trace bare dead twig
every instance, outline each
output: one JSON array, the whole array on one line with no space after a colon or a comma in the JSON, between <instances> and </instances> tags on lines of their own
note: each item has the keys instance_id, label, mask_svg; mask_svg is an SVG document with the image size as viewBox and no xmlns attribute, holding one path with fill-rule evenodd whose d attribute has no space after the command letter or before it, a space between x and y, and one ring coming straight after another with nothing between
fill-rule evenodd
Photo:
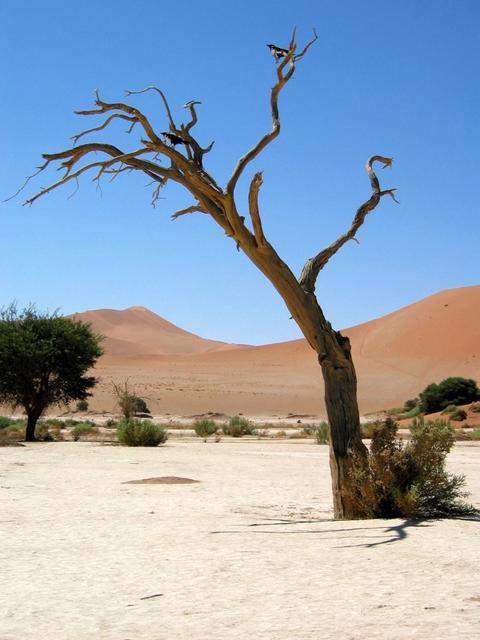
<instances>
[{"instance_id":1,"label":"bare dead twig","mask_svg":"<svg viewBox=\"0 0 480 640\"><path fill-rule=\"evenodd\" d=\"M192 205L188 207L187 207L176 212L171 215L171 219L174 220L181 216L192 213L197 212L207 213L207 211L199 205Z\"/></svg>"},{"instance_id":2,"label":"bare dead twig","mask_svg":"<svg viewBox=\"0 0 480 640\"><path fill-rule=\"evenodd\" d=\"M252 179L250 186L248 199L249 201L249 209L254 231L256 241L258 248L266 246L266 241L263 230L259 211L258 198L259 191L263 182L262 172L257 172Z\"/></svg>"},{"instance_id":3,"label":"bare dead twig","mask_svg":"<svg viewBox=\"0 0 480 640\"><path fill-rule=\"evenodd\" d=\"M135 116L128 116L124 114L112 114L100 125L97 127L91 128L74 135L70 138L74 141L74 145L81 137L90 133L104 129L112 120L117 118L129 121L132 123L126 133L131 133L135 125L138 121ZM81 112L77 112L78 115Z\"/></svg>"},{"instance_id":4,"label":"bare dead twig","mask_svg":"<svg viewBox=\"0 0 480 640\"><path fill-rule=\"evenodd\" d=\"M151 85L141 90L128 90L125 92L126 96L141 94L150 91L155 91L160 95L164 105L169 123L170 128L173 133L178 133L178 130L173 119L169 105L165 95L163 91L154 85Z\"/></svg>"},{"instance_id":5,"label":"bare dead twig","mask_svg":"<svg viewBox=\"0 0 480 640\"><path fill-rule=\"evenodd\" d=\"M233 195L238 180L245 168L253 159L257 157L262 150L280 134L280 122L278 104L279 95L282 89L292 77L295 71L295 64L297 60L301 59L308 49L318 37L314 30L314 36L304 48L300 54L295 55L296 49L295 35L296 31L294 28L292 35L288 53L277 67L277 81L271 91L271 96L270 100L272 119L272 129L266 134L244 155L239 160L227 184L226 190L229 194ZM284 72L288 65L288 71Z\"/></svg>"},{"instance_id":6,"label":"bare dead twig","mask_svg":"<svg viewBox=\"0 0 480 640\"><path fill-rule=\"evenodd\" d=\"M312 294L315 290L315 284L319 273L332 257L344 244L350 240L356 240L355 235L369 213L374 210L384 195L389 195L397 202L394 193L396 189L381 190L378 178L373 169L373 162L381 162L384 168L392 165L393 159L377 155L370 157L366 164L366 168L370 181L372 189L372 196L364 203L359 207L348 231L319 253L314 258L308 259L303 268L299 281L301 286L307 292Z\"/></svg>"}]
</instances>

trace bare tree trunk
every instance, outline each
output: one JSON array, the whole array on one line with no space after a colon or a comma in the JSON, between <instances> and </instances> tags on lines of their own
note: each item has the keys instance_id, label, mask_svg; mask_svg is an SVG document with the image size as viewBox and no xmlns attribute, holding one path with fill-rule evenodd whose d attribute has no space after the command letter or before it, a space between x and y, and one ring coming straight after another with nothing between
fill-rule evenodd
<instances>
[{"instance_id":1,"label":"bare tree trunk","mask_svg":"<svg viewBox=\"0 0 480 640\"><path fill-rule=\"evenodd\" d=\"M338 340L338 353L333 357L329 356L319 357L323 375L325 388L325 400L330 430L330 465L333 497L334 515L335 519L353 519L362 515L356 513L351 503L345 500L345 492L350 493L354 481L350 472L353 464L355 454L366 457L368 452L361 439L360 420L357 398L357 382L353 362L350 356L350 346L348 338L343 337L340 333L335 333ZM343 356L340 361L338 355Z\"/></svg>"},{"instance_id":2,"label":"bare tree trunk","mask_svg":"<svg viewBox=\"0 0 480 640\"><path fill-rule=\"evenodd\" d=\"M25 441L29 442L36 441L35 434L35 430L38 419L37 413L33 412L27 412L27 424L26 428Z\"/></svg>"}]
</instances>

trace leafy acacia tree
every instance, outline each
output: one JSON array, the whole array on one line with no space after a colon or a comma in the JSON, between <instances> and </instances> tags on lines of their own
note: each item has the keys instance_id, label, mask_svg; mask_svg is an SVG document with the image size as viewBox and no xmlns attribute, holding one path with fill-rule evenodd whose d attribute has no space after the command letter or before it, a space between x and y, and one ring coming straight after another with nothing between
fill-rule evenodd
<instances>
[{"instance_id":1,"label":"leafy acacia tree","mask_svg":"<svg viewBox=\"0 0 480 640\"><path fill-rule=\"evenodd\" d=\"M480 398L480 391L475 380L461 377L449 377L438 384L434 383L428 385L420 395L420 404L421 410L427 413L439 411L451 404L466 404L474 401Z\"/></svg>"},{"instance_id":2,"label":"leafy acacia tree","mask_svg":"<svg viewBox=\"0 0 480 640\"><path fill-rule=\"evenodd\" d=\"M236 196L237 184L249 165L280 134L279 94L295 73L297 65L317 38L316 33L301 51L297 51L294 31L287 53L276 68L276 79L270 95L272 126L237 162L226 185L219 185L204 167L204 155L213 149L211 144L203 148L192 133L197 121L197 100L184 104L190 116L188 122L177 125L173 117L166 97L160 88L151 86L139 91L127 91L127 96L148 91L155 91L163 102L170 131L158 133L144 113L135 107L123 102L107 103L96 94L95 108L77 112L86 116L103 116L101 123L74 136L75 145L60 152L44 154L44 162L37 173L56 162L64 172L63 176L28 199L26 203L30 204L58 187L79 179L84 173L93 171L96 182L108 174L113 178L124 172L139 171L147 175L154 185L152 204L156 202L162 189L170 180L184 187L194 198L193 204L173 214L172 219L195 213L208 214L270 281L286 303L292 317L317 355L325 383L325 398L331 433L331 468L335 517L350 518L357 515L344 498L346 488L353 482L352 466L369 455L361 439L359 413L357 402L357 382L348 338L335 331L327 320L315 294L316 280L321 270L345 243L353 239L366 217L386 195L394 197L394 189L382 189L374 170L376 162L386 167L393 163L390 158L374 154L365 164L371 187L370 197L357 209L349 229L332 243L306 262L301 274L298 278L280 257L265 235L260 215L259 194L262 183L262 172L255 173L251 180L248 195L249 222L242 214ZM126 151L109 142L89 142L76 145L82 137L106 129L115 119L129 122L128 134L138 127L141 131L139 143L133 151Z\"/></svg>"},{"instance_id":3,"label":"leafy acacia tree","mask_svg":"<svg viewBox=\"0 0 480 640\"><path fill-rule=\"evenodd\" d=\"M87 324L55 315L40 314L30 307L20 314L13 305L0 313L0 402L23 407L27 415L26 441L34 441L36 424L43 411L50 406L65 404L72 400L82 400L90 395L89 390L96 384L96 379L86 374L103 352L100 346L100 337L95 335Z\"/></svg>"}]
</instances>

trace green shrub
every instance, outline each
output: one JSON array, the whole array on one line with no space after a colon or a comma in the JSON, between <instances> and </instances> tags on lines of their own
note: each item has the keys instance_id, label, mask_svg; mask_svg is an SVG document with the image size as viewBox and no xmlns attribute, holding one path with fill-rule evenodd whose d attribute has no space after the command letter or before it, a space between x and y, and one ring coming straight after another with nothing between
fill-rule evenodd
<instances>
[{"instance_id":1,"label":"green shrub","mask_svg":"<svg viewBox=\"0 0 480 640\"><path fill-rule=\"evenodd\" d=\"M26 420L20 419L13 419L1 416L0 419L0 445L7 445L13 442L18 442L25 439L26 425Z\"/></svg>"},{"instance_id":2,"label":"green shrub","mask_svg":"<svg viewBox=\"0 0 480 640\"><path fill-rule=\"evenodd\" d=\"M398 415L404 413L405 410L404 407L396 407L389 409L386 411L388 415Z\"/></svg>"},{"instance_id":3,"label":"green shrub","mask_svg":"<svg viewBox=\"0 0 480 640\"><path fill-rule=\"evenodd\" d=\"M467 515L476 514L477 510L463 501L467 494L462 489L465 483L465 477L448 474L445 469L446 457L454 443L454 433L446 421L427 422L418 419L412 429L412 440L405 444L396 438L398 425L389 417L382 426L373 433L370 454L364 457L359 454L354 457L354 462L350 470L352 488L344 493L344 499L354 505L359 517L384 518L422 518Z\"/></svg>"},{"instance_id":4,"label":"green shrub","mask_svg":"<svg viewBox=\"0 0 480 640\"><path fill-rule=\"evenodd\" d=\"M317 444L328 444L329 440L329 424L323 420L319 425L315 427L313 433L315 440Z\"/></svg>"},{"instance_id":5,"label":"green shrub","mask_svg":"<svg viewBox=\"0 0 480 640\"><path fill-rule=\"evenodd\" d=\"M370 422L362 424L360 428L361 434L362 439L371 439L377 431L383 427L383 423L378 421Z\"/></svg>"},{"instance_id":6,"label":"green shrub","mask_svg":"<svg viewBox=\"0 0 480 640\"><path fill-rule=\"evenodd\" d=\"M425 420L424 416L420 416L413 420L410 426L410 431L412 434L419 433L426 429L434 428L440 431L453 431L450 424L448 420L439 419L433 420Z\"/></svg>"},{"instance_id":7,"label":"green shrub","mask_svg":"<svg viewBox=\"0 0 480 640\"><path fill-rule=\"evenodd\" d=\"M117 428L117 436L118 440L122 445L129 446L156 446L164 443L169 438L166 429L162 426L136 419L124 419L119 424Z\"/></svg>"},{"instance_id":8,"label":"green shrub","mask_svg":"<svg viewBox=\"0 0 480 640\"><path fill-rule=\"evenodd\" d=\"M450 419L454 421L462 421L466 419L467 417L467 412L462 409L456 409L455 411L450 414Z\"/></svg>"},{"instance_id":9,"label":"green shrub","mask_svg":"<svg viewBox=\"0 0 480 640\"><path fill-rule=\"evenodd\" d=\"M450 404L444 408L441 413L444 414L449 414L454 412L455 410L456 412L457 406L454 404Z\"/></svg>"},{"instance_id":10,"label":"green shrub","mask_svg":"<svg viewBox=\"0 0 480 640\"><path fill-rule=\"evenodd\" d=\"M195 420L193 427L195 432L197 436L205 438L209 436L213 435L218 431L218 427L214 421L209 419L204 419L200 420Z\"/></svg>"},{"instance_id":11,"label":"green shrub","mask_svg":"<svg viewBox=\"0 0 480 640\"><path fill-rule=\"evenodd\" d=\"M89 408L89 404L87 400L85 399L81 399L83 400L80 400L76 403L76 407L77 411L82 412L87 412Z\"/></svg>"},{"instance_id":12,"label":"green shrub","mask_svg":"<svg viewBox=\"0 0 480 640\"><path fill-rule=\"evenodd\" d=\"M405 411L403 412L408 412L418 407L419 403L419 398L413 398L415 399L410 399L406 401L405 401L403 410Z\"/></svg>"},{"instance_id":13,"label":"green shrub","mask_svg":"<svg viewBox=\"0 0 480 640\"><path fill-rule=\"evenodd\" d=\"M0 416L0 429L4 429L9 427L17 422L13 419L5 416Z\"/></svg>"},{"instance_id":14,"label":"green shrub","mask_svg":"<svg viewBox=\"0 0 480 640\"><path fill-rule=\"evenodd\" d=\"M86 436L95 435L99 433L99 429L94 423L86 421L78 424L74 426L71 432L74 441L78 441L82 436Z\"/></svg>"},{"instance_id":15,"label":"green shrub","mask_svg":"<svg viewBox=\"0 0 480 640\"><path fill-rule=\"evenodd\" d=\"M412 409L405 413L401 416L401 419L407 419L417 417L421 412L421 410L419 406L417 406L412 408Z\"/></svg>"},{"instance_id":16,"label":"green shrub","mask_svg":"<svg viewBox=\"0 0 480 640\"><path fill-rule=\"evenodd\" d=\"M222 428L224 434L229 436L236 437L241 437L244 435L256 435L256 430L252 423L248 420L240 416L234 416L228 421L230 422L224 424Z\"/></svg>"},{"instance_id":17,"label":"green shrub","mask_svg":"<svg viewBox=\"0 0 480 640\"><path fill-rule=\"evenodd\" d=\"M438 384L434 383L428 385L420 395L420 402L421 410L427 413L440 411L451 404L460 405L475 401L480 398L480 391L477 386L476 382L472 379L468 379L460 377L451 377L444 380Z\"/></svg>"},{"instance_id":18,"label":"green shrub","mask_svg":"<svg viewBox=\"0 0 480 640\"><path fill-rule=\"evenodd\" d=\"M480 429L475 429L475 430L469 433L468 435L470 440L480 440Z\"/></svg>"},{"instance_id":19,"label":"green shrub","mask_svg":"<svg viewBox=\"0 0 480 640\"><path fill-rule=\"evenodd\" d=\"M136 396L134 396L134 413L137 414L150 414L150 411L147 405L145 400L143 398Z\"/></svg>"}]
</instances>

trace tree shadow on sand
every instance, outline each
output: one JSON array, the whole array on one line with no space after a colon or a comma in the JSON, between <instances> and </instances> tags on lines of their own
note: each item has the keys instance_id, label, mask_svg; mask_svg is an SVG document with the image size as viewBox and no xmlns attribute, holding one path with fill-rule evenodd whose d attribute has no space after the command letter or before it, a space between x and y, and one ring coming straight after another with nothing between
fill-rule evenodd
<instances>
[{"instance_id":1,"label":"tree shadow on sand","mask_svg":"<svg viewBox=\"0 0 480 640\"><path fill-rule=\"evenodd\" d=\"M260 527L263 529L250 530L251 533L270 535L296 535L303 534L318 535L325 539L332 539L336 540L343 539L361 538L363 540L372 538L376 541L350 544L340 544L333 548L369 548L401 542L408 537L410 529L430 527L441 518L436 519L406 519L389 526L364 526L335 528L335 527L320 529L310 528L306 529L278 530L273 529L263 530L264 527L284 527L292 525L338 523L339 521L322 519L298 520L275 519L270 522L253 523L246 526L249 528ZM466 517L448 518L450 519L474 522L480 522L480 516L470 516ZM242 531L212 531L211 534L225 534L246 533ZM373 532L372 536L365 532Z\"/></svg>"}]
</instances>

